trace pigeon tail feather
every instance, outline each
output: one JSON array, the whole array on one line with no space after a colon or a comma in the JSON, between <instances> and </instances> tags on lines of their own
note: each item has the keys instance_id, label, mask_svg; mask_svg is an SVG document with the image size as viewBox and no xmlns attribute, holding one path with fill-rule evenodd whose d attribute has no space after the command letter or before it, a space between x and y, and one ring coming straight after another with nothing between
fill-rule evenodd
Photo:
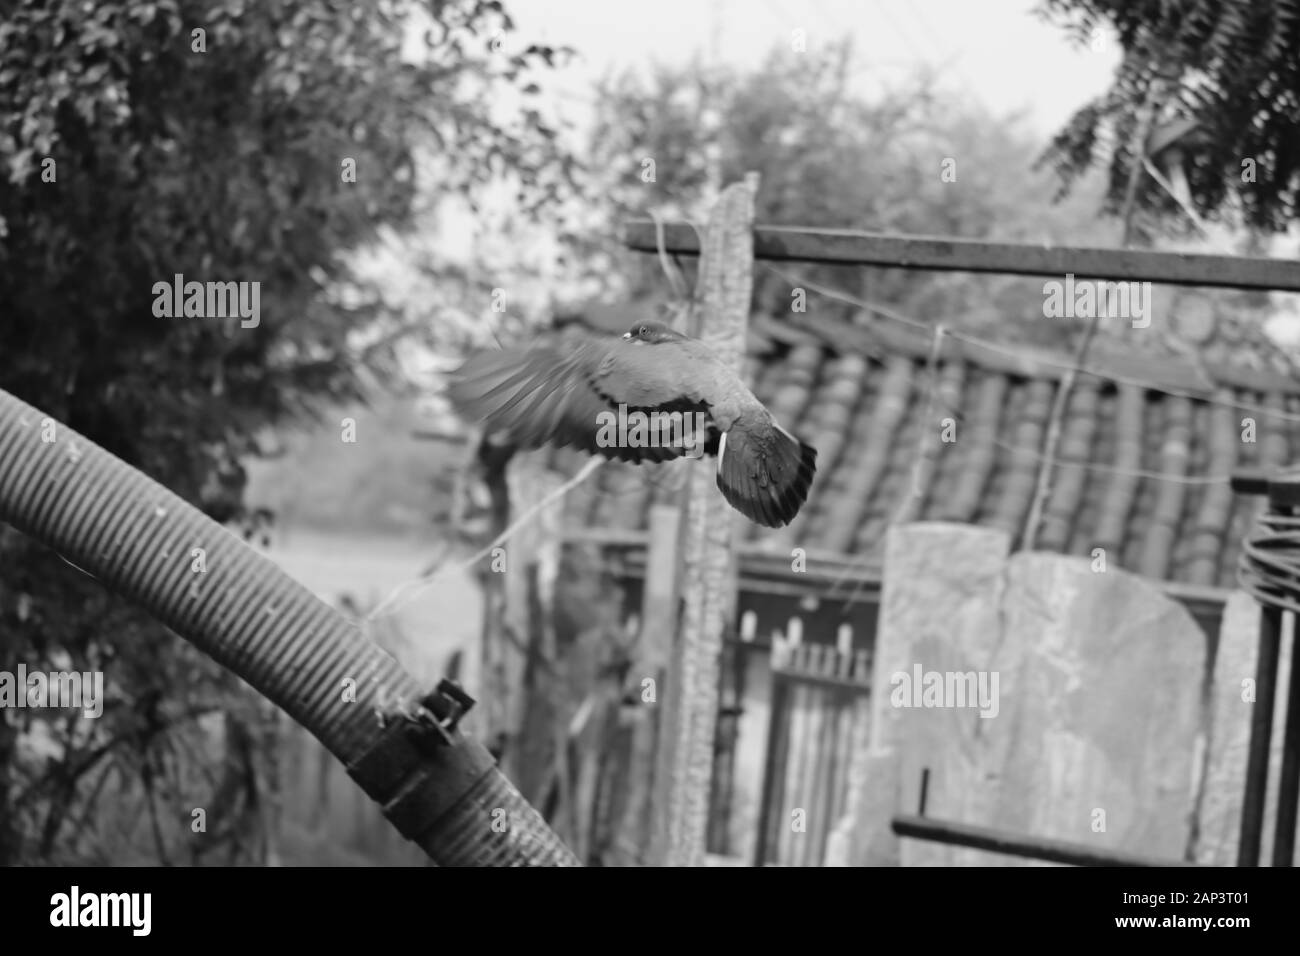
<instances>
[{"instance_id":1,"label":"pigeon tail feather","mask_svg":"<svg viewBox=\"0 0 1300 956\"><path fill-rule=\"evenodd\" d=\"M720 445L716 483L726 500L749 519L765 527L781 527L790 523L806 500L816 468L816 450L767 419L756 422L738 422L724 437Z\"/></svg>"}]
</instances>

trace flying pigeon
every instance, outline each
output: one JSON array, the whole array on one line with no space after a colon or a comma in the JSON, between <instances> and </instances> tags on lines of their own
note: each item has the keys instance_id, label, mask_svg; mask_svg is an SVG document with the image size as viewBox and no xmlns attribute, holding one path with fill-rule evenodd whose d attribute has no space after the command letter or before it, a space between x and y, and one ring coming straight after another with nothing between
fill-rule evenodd
<instances>
[{"instance_id":1,"label":"flying pigeon","mask_svg":"<svg viewBox=\"0 0 1300 956\"><path fill-rule=\"evenodd\" d=\"M626 461L661 461L704 453L717 455L716 484L729 504L755 523L772 528L787 525L805 503L815 470L816 449L787 433L733 371L705 345L658 322L640 322L621 337L584 333L562 344L547 343L475 353L450 377L448 393L453 405L466 418L484 422L489 432L504 432L516 448L537 448L547 444L576 446L588 452Z\"/></svg>"}]
</instances>

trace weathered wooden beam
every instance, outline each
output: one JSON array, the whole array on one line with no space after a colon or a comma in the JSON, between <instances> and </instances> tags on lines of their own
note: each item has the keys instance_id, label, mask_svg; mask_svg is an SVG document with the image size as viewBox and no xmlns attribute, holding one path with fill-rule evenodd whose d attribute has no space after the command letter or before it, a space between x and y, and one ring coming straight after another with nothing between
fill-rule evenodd
<instances>
[{"instance_id":1,"label":"weathered wooden beam","mask_svg":"<svg viewBox=\"0 0 1300 956\"><path fill-rule=\"evenodd\" d=\"M753 233L754 258L760 260L865 265L914 269L1060 277L1071 274L1081 278L1155 282L1173 285L1300 292L1300 263L1291 260L1174 252L1000 242L775 226L754 226ZM664 226L665 251L677 255L699 255L699 236L688 223L671 223ZM647 219L625 222L624 242L631 250L657 252L656 225Z\"/></svg>"},{"instance_id":2,"label":"weathered wooden beam","mask_svg":"<svg viewBox=\"0 0 1300 956\"><path fill-rule=\"evenodd\" d=\"M718 504L712 468L691 469L679 544L682 573L680 630L673 636L666 681L660 693L661 732L655 783L655 834L650 856L653 864L674 866L702 866L704 859L717 711L720 660L724 626L734 611L736 582L732 542L733 512ZM743 183L732 184L721 195L709 223L699 273L701 327L694 332L736 373L741 369L752 290L752 222L758 175L750 172Z\"/></svg>"}]
</instances>

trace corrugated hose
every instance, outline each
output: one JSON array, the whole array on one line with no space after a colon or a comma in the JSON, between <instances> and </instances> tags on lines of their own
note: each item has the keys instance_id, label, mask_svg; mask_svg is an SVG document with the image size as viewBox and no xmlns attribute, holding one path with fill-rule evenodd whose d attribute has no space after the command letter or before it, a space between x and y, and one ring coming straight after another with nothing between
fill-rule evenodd
<instances>
[{"instance_id":1,"label":"corrugated hose","mask_svg":"<svg viewBox=\"0 0 1300 956\"><path fill-rule=\"evenodd\" d=\"M47 546L153 616L255 688L310 731L339 759L405 837L419 844L439 866L504 866L579 865L577 860L500 771L486 749L463 734L455 723L473 701L446 681L431 693L421 689L393 658L363 636L356 626L234 535L164 487L36 409L0 389L0 519Z\"/></svg>"}]
</instances>

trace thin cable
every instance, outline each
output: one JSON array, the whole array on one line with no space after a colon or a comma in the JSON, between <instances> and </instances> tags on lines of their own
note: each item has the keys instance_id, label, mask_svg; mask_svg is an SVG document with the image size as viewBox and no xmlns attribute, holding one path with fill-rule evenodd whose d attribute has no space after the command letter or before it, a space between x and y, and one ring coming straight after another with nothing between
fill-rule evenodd
<instances>
[{"instance_id":1,"label":"thin cable","mask_svg":"<svg viewBox=\"0 0 1300 956\"><path fill-rule=\"evenodd\" d=\"M1078 468L1090 471L1161 481L1192 486L1229 485L1232 478L1231 474L1203 476L1184 476L1138 469L1125 469L1078 461L1068 461L1057 459L1055 463L1058 468ZM823 596L832 599L836 591L850 575L872 563L876 556L869 552L861 552L851 556L852 560L828 586ZM991 439L992 444L1007 451L1041 462L1046 462L1046 455L996 439ZM868 580L865 576L854 589L846 608L851 605ZM961 414L949 406L940 404L945 410L958 419ZM1300 542L1300 533L1296 538Z\"/></svg>"},{"instance_id":2,"label":"thin cable","mask_svg":"<svg viewBox=\"0 0 1300 956\"><path fill-rule=\"evenodd\" d=\"M1191 476L1140 469L1130 469L1073 460L1061 460L1037 450L1017 446L993 437L990 442L998 447L1041 464L1051 462L1058 468L1080 468L1088 471L1162 481L1191 486L1202 486L1230 484L1232 475ZM766 263L762 263L768 271L794 286L807 288L822 295L840 300L910 327L935 335L939 329L953 338L987 347L991 350L1022 358L1026 355L1013 348L995 345L940 326L935 327L903 315L893 310L842 292L821 287L815 283L801 281ZM1112 379L1123 384L1130 384L1163 394L1182 397L1230 408L1255 408L1277 417L1300 421L1300 415L1293 415L1244 403L1238 404L1208 400L1193 394L1181 395L1149 384ZM826 596L831 597L846 578L870 560L870 556L864 552L847 565L826 590ZM936 402L959 423L968 423L963 411L939 399L937 390L931 389L927 401L930 408ZM867 582L864 577L852 593L845 608L851 606ZM1062 363L1059 367L1072 371L1090 371ZM1108 378L1100 373L1089 372L1097 377ZM936 357L932 347L931 362Z\"/></svg>"},{"instance_id":3,"label":"thin cable","mask_svg":"<svg viewBox=\"0 0 1300 956\"><path fill-rule=\"evenodd\" d=\"M912 511L913 502L919 502L925 493L921 486L922 472L931 447L929 430L923 425L918 431L917 445L911 471L912 490L900 501L889 524L890 527L903 523ZM941 353L945 328L941 323L934 327L933 341L927 364L927 393L925 410L922 421L932 421L936 404L939 400L939 377L938 364ZM844 607L845 612L855 604L868 579L864 576L851 594ZM859 563L854 561L847 566L830 586L833 590Z\"/></svg>"},{"instance_id":4,"label":"thin cable","mask_svg":"<svg viewBox=\"0 0 1300 956\"><path fill-rule=\"evenodd\" d=\"M670 258L666 248L665 227L663 218L654 210L648 210L655 227L657 251L661 267L676 299L680 301L688 300L691 296L691 292L682 271L675 261Z\"/></svg>"},{"instance_id":5,"label":"thin cable","mask_svg":"<svg viewBox=\"0 0 1300 956\"><path fill-rule=\"evenodd\" d=\"M1166 481L1172 483L1197 486L1231 483L1232 474L1191 476L1140 469L1130 469L1078 460L1056 458L1056 464L1062 467L1069 467L1124 476ZM1009 452L1038 461L1047 461L1048 457L1040 451L1012 444L997 438L990 438L992 444ZM938 399L939 406L959 424L969 424L969 420L963 412L955 406ZM951 330L946 330L945 334L952 336Z\"/></svg>"},{"instance_id":6,"label":"thin cable","mask_svg":"<svg viewBox=\"0 0 1300 956\"><path fill-rule=\"evenodd\" d=\"M884 16L893 32L901 39L917 61L921 62L928 68L933 68L929 57L922 54L912 39L909 33L903 30L900 23L895 18L892 13L881 0L874 0L874 4Z\"/></svg>"},{"instance_id":7,"label":"thin cable","mask_svg":"<svg viewBox=\"0 0 1300 956\"><path fill-rule=\"evenodd\" d=\"M1238 565L1238 580L1243 589L1260 603L1294 613L1300 613L1300 517L1265 510L1257 519L1254 532L1244 542Z\"/></svg>"},{"instance_id":8,"label":"thin cable","mask_svg":"<svg viewBox=\"0 0 1300 956\"><path fill-rule=\"evenodd\" d=\"M1022 534L1022 547L1026 550L1032 550L1037 538L1038 529L1051 492L1052 471L1062 434L1062 426L1078 374L1086 359L1088 351L1099 327L1100 317L1100 311L1092 316L1077 350L1072 367L1063 376L1054 396L1048 420L1045 458L1039 470L1034 494Z\"/></svg>"},{"instance_id":9,"label":"thin cable","mask_svg":"<svg viewBox=\"0 0 1300 956\"><path fill-rule=\"evenodd\" d=\"M567 493L607 462L605 458L593 458L574 476L528 509L490 542L468 559L455 565L440 565L427 574L416 577L400 585L364 617L363 622L354 622L363 627L383 616L391 615L432 585L449 569L468 570L506 541L544 508ZM402 594L410 589L410 594Z\"/></svg>"},{"instance_id":10,"label":"thin cable","mask_svg":"<svg viewBox=\"0 0 1300 956\"><path fill-rule=\"evenodd\" d=\"M1288 421L1300 422L1300 413L1287 412L1246 401L1225 402L1199 393L1165 387L1151 382L1089 368L1079 368L1077 372L1117 384L1123 384L1168 396L1182 398L1224 408L1245 410L1267 417ZM767 263L761 263L765 269L795 286L806 288L823 296L841 301L927 333L933 328L930 324L904 316L893 310L841 291L798 279ZM969 334L949 329L946 335L966 344L1020 360L1067 371L1074 367L1070 363L1029 353L1015 347L998 344Z\"/></svg>"}]
</instances>

